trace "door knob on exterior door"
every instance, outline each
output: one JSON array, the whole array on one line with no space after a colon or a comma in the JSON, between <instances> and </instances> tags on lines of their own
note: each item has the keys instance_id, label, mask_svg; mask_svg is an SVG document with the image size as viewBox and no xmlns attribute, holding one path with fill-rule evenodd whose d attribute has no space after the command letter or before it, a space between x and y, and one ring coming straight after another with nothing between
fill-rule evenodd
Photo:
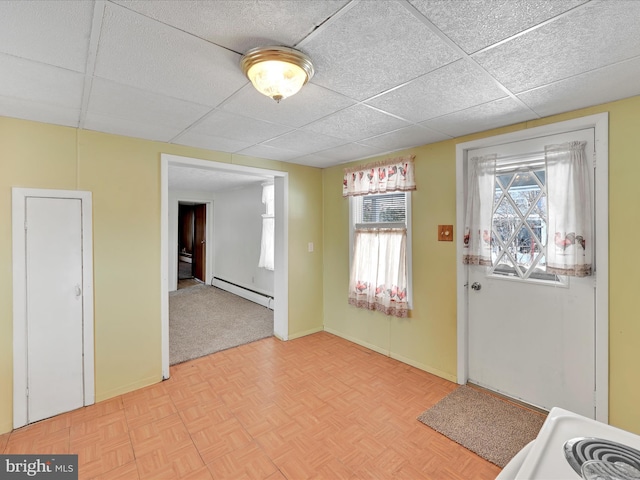
<instances>
[{"instance_id":1,"label":"door knob on exterior door","mask_svg":"<svg viewBox=\"0 0 640 480\"><path fill-rule=\"evenodd\" d=\"M478 291L482 288L480 283L478 282L474 282L471 286L471 287L474 291Z\"/></svg>"}]
</instances>

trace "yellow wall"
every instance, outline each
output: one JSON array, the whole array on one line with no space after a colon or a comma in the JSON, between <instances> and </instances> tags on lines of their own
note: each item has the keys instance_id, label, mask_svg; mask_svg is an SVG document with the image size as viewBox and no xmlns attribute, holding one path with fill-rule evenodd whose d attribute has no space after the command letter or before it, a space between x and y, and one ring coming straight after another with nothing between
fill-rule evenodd
<instances>
[{"instance_id":1,"label":"yellow wall","mask_svg":"<svg viewBox=\"0 0 640 480\"><path fill-rule=\"evenodd\" d=\"M388 318L378 313L359 310L346 304L349 278L348 201L342 198L342 173L344 165L324 170L324 321L326 330L454 381L456 374L456 264L454 243L436 241L437 224L455 224L455 144L475 139L602 112L609 112L610 152L609 157L610 181L610 423L640 435L640 384L637 371L640 364L640 318L635 300L639 283L635 277L640 268L640 258L635 259L628 245L640 236L640 222L638 218L640 166L637 153L637 127L640 123L640 96L625 100L457 139L406 150L393 155L415 154L416 158L416 178L418 189L412 195L414 309L410 319ZM353 163L363 163L382 159L388 156Z\"/></svg>"},{"instance_id":2,"label":"yellow wall","mask_svg":"<svg viewBox=\"0 0 640 480\"><path fill-rule=\"evenodd\" d=\"M161 377L160 322L160 154L165 153L289 172L290 211L289 220L289 335L293 337L322 328L322 178L320 169L235 155L0 117L0 247L0 434L12 429L12 384L13 380L12 323L11 186L38 188L89 190L93 195L94 269L95 295L95 372L97 401L159 381ZM315 242L315 253L307 253L307 242Z\"/></svg>"},{"instance_id":3,"label":"yellow wall","mask_svg":"<svg viewBox=\"0 0 640 480\"><path fill-rule=\"evenodd\" d=\"M413 195L413 250L414 310L410 319L389 319L377 313L358 310L347 305L348 269L348 204L341 196L342 166L322 170L295 165L0 117L0 328L0 434L12 428L12 329L11 186L89 190L93 192L96 356L96 393L99 400L160 380L160 302L159 280L160 237L159 176L160 152L284 171L289 171L289 309L291 338L324 328L342 336L449 379L456 379L456 348L455 244L435 241L437 224L455 224L455 143L607 111L610 117L610 423L640 435L640 385L636 368L640 363L640 326L635 299L638 283L634 276L640 265L628 247L640 234L637 207L640 202L640 190L636 185L640 172L636 151L636 132L640 119L640 97L633 98L468 137L398 152L415 154L418 189ZM314 253L307 252L308 242L314 242Z\"/></svg>"}]
</instances>

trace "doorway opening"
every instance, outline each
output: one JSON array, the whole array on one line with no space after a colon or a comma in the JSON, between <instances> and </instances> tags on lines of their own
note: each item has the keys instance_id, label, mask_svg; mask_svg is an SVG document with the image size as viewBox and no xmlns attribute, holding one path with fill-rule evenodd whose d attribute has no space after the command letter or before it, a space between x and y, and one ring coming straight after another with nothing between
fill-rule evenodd
<instances>
[{"instance_id":1,"label":"doorway opening","mask_svg":"<svg viewBox=\"0 0 640 480\"><path fill-rule=\"evenodd\" d=\"M214 285L216 274L216 262L213 255L214 243L213 220L215 199L211 194L212 189L211 185L201 183L207 178L212 181L223 181L227 187L235 182L246 183L241 177L259 178L263 181L272 181L275 186L275 267L273 274L273 299L269 301L273 311L273 334L281 340L288 339L288 190L288 174L284 172L208 161L165 154L161 158L161 303L162 341L162 362L163 378L169 378L169 293L177 289L179 253L182 247L178 248L178 213L179 203L192 205L206 203L205 254L205 285ZM170 178L172 182L178 177L186 182L169 189Z\"/></svg>"},{"instance_id":2,"label":"doorway opening","mask_svg":"<svg viewBox=\"0 0 640 480\"><path fill-rule=\"evenodd\" d=\"M588 384L588 403L581 402L579 407L593 412L592 418L607 423L608 417L608 117L605 113L464 143L457 145L456 160L457 192L457 225L465 225L467 180L469 162L474 155L477 159L490 154L518 154L517 149L532 144L550 141L563 135L579 136L581 132L592 132L589 153L593 152L593 269L597 277L597 283L587 277L571 277L567 284L544 278L534 278L546 261L542 225L538 225L535 210L537 202L523 203L527 212L535 212L524 229L511 228L511 233L500 238L502 223L494 221L491 243L497 252L492 266L475 266L463 265L464 228L458 228L457 245L457 284L458 364L457 380L460 385L481 377L487 387L500 391L503 385L523 392L522 397L526 402L550 407L545 403L530 402L531 391L542 392L550 399L570 399L577 392L583 392ZM535 389L520 369L511 368L519 362L542 379L544 388ZM585 345L584 357L590 356L589 365L573 367L573 350L576 345ZM542 338L543 348L530 356L517 347L524 337L526 345L533 344L533 338ZM582 316L577 311L577 306L586 306L574 299L574 289L589 297L590 313ZM536 191L534 198L540 200L537 190L543 191L546 180L538 177L521 188L524 194L527 189ZM526 301L536 308L509 309L513 299L521 293L526 294ZM490 295L501 295L509 300L508 305L501 305L500 316L489 314L496 307ZM565 378L567 397L560 396L565 390L548 386L544 379L555 378ZM516 197L509 202L516 218L530 218L522 213ZM500 195L494 195L498 199L505 198L513 183L498 185ZM540 319L552 319L559 311L561 319L571 319L561 324L550 321L545 326ZM515 181L519 172L506 172L504 180ZM552 354L557 355L558 362L548 361ZM577 376L569 375L571 368L577 368ZM581 325L572 329L569 322L576 322ZM556 248L556 238L551 237L552 248ZM549 315L541 312L543 308L551 309ZM504 265L497 265L499 259L504 259ZM502 255L502 250L508 251L509 256ZM559 332L549 333L553 327ZM502 355L501 362L493 362ZM590 376L592 381L581 381ZM501 370L494 365L505 366ZM579 321L588 317L589 321Z\"/></svg>"},{"instance_id":3,"label":"doorway opening","mask_svg":"<svg viewBox=\"0 0 640 480\"><path fill-rule=\"evenodd\" d=\"M177 288L180 289L206 282L206 251L208 246L206 236L206 213L207 205L203 203L197 203L178 201L178 245Z\"/></svg>"}]
</instances>

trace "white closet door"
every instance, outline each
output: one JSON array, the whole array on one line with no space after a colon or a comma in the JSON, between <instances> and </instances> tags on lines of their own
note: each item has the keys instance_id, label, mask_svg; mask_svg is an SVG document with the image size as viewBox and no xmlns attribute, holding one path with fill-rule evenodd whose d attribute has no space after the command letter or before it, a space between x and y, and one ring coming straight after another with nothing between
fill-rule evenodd
<instances>
[{"instance_id":1,"label":"white closet door","mask_svg":"<svg viewBox=\"0 0 640 480\"><path fill-rule=\"evenodd\" d=\"M82 206L82 200L77 199L26 197L26 284L28 419L29 423L84 406L83 358L83 323Z\"/></svg>"}]
</instances>

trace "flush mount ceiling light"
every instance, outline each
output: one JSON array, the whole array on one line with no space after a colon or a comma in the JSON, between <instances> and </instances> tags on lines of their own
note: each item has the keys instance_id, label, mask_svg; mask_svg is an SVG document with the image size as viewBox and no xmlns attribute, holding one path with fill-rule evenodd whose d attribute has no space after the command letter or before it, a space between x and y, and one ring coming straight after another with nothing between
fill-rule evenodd
<instances>
[{"instance_id":1,"label":"flush mount ceiling light","mask_svg":"<svg viewBox=\"0 0 640 480\"><path fill-rule=\"evenodd\" d=\"M277 102L298 92L312 77L314 73L313 65L309 57L299 51L292 48L279 46L269 46L251 49L242 57L241 66L244 73L259 92L273 99Z\"/></svg>"}]
</instances>

